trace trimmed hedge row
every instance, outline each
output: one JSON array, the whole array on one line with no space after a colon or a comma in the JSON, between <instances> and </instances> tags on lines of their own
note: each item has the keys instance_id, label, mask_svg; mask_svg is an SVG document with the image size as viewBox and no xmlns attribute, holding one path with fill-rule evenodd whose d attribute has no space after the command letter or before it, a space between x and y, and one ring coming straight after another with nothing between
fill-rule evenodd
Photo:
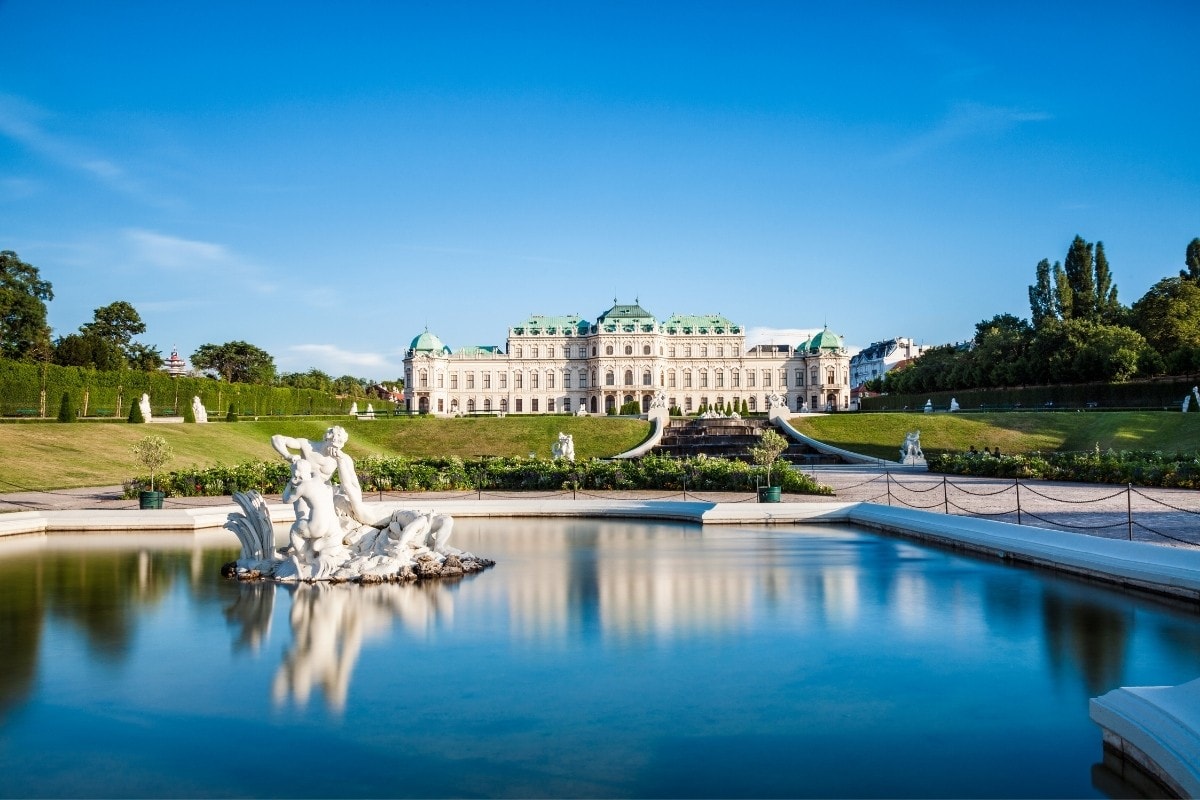
<instances>
[{"instance_id":1,"label":"trimmed hedge row","mask_svg":"<svg viewBox=\"0 0 1200 800\"><path fill-rule=\"evenodd\" d=\"M358 461L355 469L364 492L456 490L534 491L633 489L709 491L751 491L765 471L741 461L702 457L679 459L653 454L636 460L571 462L512 457L464 460L458 457L442 458L414 458L367 456ZM266 494L280 494L290 476L290 464L281 460L180 470L157 478L155 487L171 496L218 496L253 490ZM772 467L784 492L832 496L832 490L803 473L791 469L787 462L779 461ZM126 483L126 497L132 497L149 485L149 475Z\"/></svg>"},{"instance_id":2,"label":"trimmed hedge row","mask_svg":"<svg viewBox=\"0 0 1200 800\"><path fill-rule=\"evenodd\" d=\"M199 396L211 415L224 414L231 404L244 416L303 415L346 413L344 403L333 395L315 390L248 384L232 384L210 378L185 376L172 377L164 372L143 372L132 370L109 372L89 368L30 363L0 359L0 416L32 417L43 416L54 418L62 394L68 394L79 417L107 417L123 419L127 416L130 404L144 393L149 394L153 413L162 416L182 416L194 396Z\"/></svg>"},{"instance_id":3,"label":"trimmed hedge row","mask_svg":"<svg viewBox=\"0 0 1200 800\"><path fill-rule=\"evenodd\" d=\"M937 410L946 410L955 398L964 412L981 408L998 409L1019 407L1030 410L1043 410L1049 402L1053 408L1085 408L1093 402L1100 408L1150 408L1180 410L1183 400L1191 392L1195 380L1171 380L1113 384L1075 384L933 392L925 394L890 394L861 399L860 406L863 411L899 411L906 407L911 411L920 411L929 399Z\"/></svg>"},{"instance_id":4,"label":"trimmed hedge row","mask_svg":"<svg viewBox=\"0 0 1200 800\"><path fill-rule=\"evenodd\" d=\"M983 455L941 454L930 456L927 461L930 472L1016 479L1032 479L1114 484L1129 484L1152 487L1200 489L1200 457L1195 453L1166 454L1160 451L1099 451L1060 453L1034 453L996 458Z\"/></svg>"}]
</instances>

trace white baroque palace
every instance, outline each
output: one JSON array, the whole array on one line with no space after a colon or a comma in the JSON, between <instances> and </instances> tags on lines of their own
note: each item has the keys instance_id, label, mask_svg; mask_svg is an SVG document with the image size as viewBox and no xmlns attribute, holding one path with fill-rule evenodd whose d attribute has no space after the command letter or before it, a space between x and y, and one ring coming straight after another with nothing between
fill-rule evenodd
<instances>
[{"instance_id":1,"label":"white baroque palace","mask_svg":"<svg viewBox=\"0 0 1200 800\"><path fill-rule=\"evenodd\" d=\"M744 327L718 315L674 315L660 322L638 304L615 304L592 322L576 316L534 316L509 329L506 347L472 346L453 351L428 330L415 337L406 353L404 400L407 410L442 415L497 413L604 413L634 401L647 413L656 392L663 391L669 405L690 413L702 407L739 407L744 399L751 411L766 411L768 395L779 395L796 411L844 410L850 406L849 356L839 336L825 329L799 345L762 345L746 350Z\"/></svg>"}]
</instances>

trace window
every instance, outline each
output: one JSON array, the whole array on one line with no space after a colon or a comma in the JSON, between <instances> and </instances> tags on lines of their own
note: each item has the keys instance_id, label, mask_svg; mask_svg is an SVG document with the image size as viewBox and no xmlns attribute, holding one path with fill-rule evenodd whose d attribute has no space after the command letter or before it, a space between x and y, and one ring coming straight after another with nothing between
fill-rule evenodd
<instances>
[{"instance_id":1,"label":"window","mask_svg":"<svg viewBox=\"0 0 1200 800\"><path fill-rule=\"evenodd\" d=\"M787 376L786 369L780 369L779 373L780 386L785 387L787 386Z\"/></svg>"},{"instance_id":2,"label":"window","mask_svg":"<svg viewBox=\"0 0 1200 800\"><path fill-rule=\"evenodd\" d=\"M523 358L523 346L516 346L514 349L516 358Z\"/></svg>"},{"instance_id":3,"label":"window","mask_svg":"<svg viewBox=\"0 0 1200 800\"><path fill-rule=\"evenodd\" d=\"M548 399L547 404L547 412L555 412L555 399Z\"/></svg>"},{"instance_id":4,"label":"window","mask_svg":"<svg viewBox=\"0 0 1200 800\"><path fill-rule=\"evenodd\" d=\"M579 388L586 388L588 385L587 374L586 370L581 369L578 374L579 376Z\"/></svg>"},{"instance_id":5,"label":"window","mask_svg":"<svg viewBox=\"0 0 1200 800\"><path fill-rule=\"evenodd\" d=\"M676 388L676 373L673 369L667 372L667 384L669 388Z\"/></svg>"},{"instance_id":6,"label":"window","mask_svg":"<svg viewBox=\"0 0 1200 800\"><path fill-rule=\"evenodd\" d=\"M577 349L578 358L582 359L586 357L586 349L584 345L580 345Z\"/></svg>"},{"instance_id":7,"label":"window","mask_svg":"<svg viewBox=\"0 0 1200 800\"><path fill-rule=\"evenodd\" d=\"M652 386L652 373L648 370L643 373L642 386Z\"/></svg>"},{"instance_id":8,"label":"window","mask_svg":"<svg viewBox=\"0 0 1200 800\"><path fill-rule=\"evenodd\" d=\"M591 386L598 386L597 371L594 367L591 371Z\"/></svg>"},{"instance_id":9,"label":"window","mask_svg":"<svg viewBox=\"0 0 1200 800\"><path fill-rule=\"evenodd\" d=\"M683 356L690 358L692 354L690 345L686 345L683 349Z\"/></svg>"},{"instance_id":10,"label":"window","mask_svg":"<svg viewBox=\"0 0 1200 800\"><path fill-rule=\"evenodd\" d=\"M439 413L444 412L444 400L440 397L437 402L438 410Z\"/></svg>"},{"instance_id":11,"label":"window","mask_svg":"<svg viewBox=\"0 0 1200 800\"><path fill-rule=\"evenodd\" d=\"M531 348L531 357L535 359L539 358L539 349L536 345Z\"/></svg>"},{"instance_id":12,"label":"window","mask_svg":"<svg viewBox=\"0 0 1200 800\"><path fill-rule=\"evenodd\" d=\"M484 411L492 411L491 404L491 398L485 398L483 402L483 407Z\"/></svg>"},{"instance_id":13,"label":"window","mask_svg":"<svg viewBox=\"0 0 1200 800\"><path fill-rule=\"evenodd\" d=\"M489 372L483 372L482 375L482 388L486 390L491 389L492 374Z\"/></svg>"},{"instance_id":14,"label":"window","mask_svg":"<svg viewBox=\"0 0 1200 800\"><path fill-rule=\"evenodd\" d=\"M504 372L499 374L499 388L503 390L507 390L507 383L508 373Z\"/></svg>"},{"instance_id":15,"label":"window","mask_svg":"<svg viewBox=\"0 0 1200 800\"><path fill-rule=\"evenodd\" d=\"M684 384L684 388L692 388L692 374L690 370L685 370L683 374Z\"/></svg>"},{"instance_id":16,"label":"window","mask_svg":"<svg viewBox=\"0 0 1200 800\"><path fill-rule=\"evenodd\" d=\"M632 370L626 370L624 374L624 385L628 386L633 385L634 381L633 374Z\"/></svg>"},{"instance_id":17,"label":"window","mask_svg":"<svg viewBox=\"0 0 1200 800\"><path fill-rule=\"evenodd\" d=\"M651 349L651 345L647 344L643 346L643 354L649 356L647 355L651 355L652 350Z\"/></svg>"},{"instance_id":18,"label":"window","mask_svg":"<svg viewBox=\"0 0 1200 800\"><path fill-rule=\"evenodd\" d=\"M611 344L606 346L606 355L610 355L610 356L614 354L614 349L612 345Z\"/></svg>"},{"instance_id":19,"label":"window","mask_svg":"<svg viewBox=\"0 0 1200 800\"><path fill-rule=\"evenodd\" d=\"M741 375L740 370L736 369L731 371L731 383L734 388L740 387L740 381Z\"/></svg>"},{"instance_id":20,"label":"window","mask_svg":"<svg viewBox=\"0 0 1200 800\"><path fill-rule=\"evenodd\" d=\"M466 389L475 389L475 373L472 371L468 371L466 374Z\"/></svg>"},{"instance_id":21,"label":"window","mask_svg":"<svg viewBox=\"0 0 1200 800\"><path fill-rule=\"evenodd\" d=\"M633 350L632 345L627 344L624 348L624 355L632 355Z\"/></svg>"},{"instance_id":22,"label":"window","mask_svg":"<svg viewBox=\"0 0 1200 800\"><path fill-rule=\"evenodd\" d=\"M438 372L437 375L437 388L441 389L444 388L444 384L445 378L444 373Z\"/></svg>"},{"instance_id":23,"label":"window","mask_svg":"<svg viewBox=\"0 0 1200 800\"><path fill-rule=\"evenodd\" d=\"M564 370L563 375L563 387L567 389L573 388L571 386L572 381L571 372L568 370Z\"/></svg>"},{"instance_id":24,"label":"window","mask_svg":"<svg viewBox=\"0 0 1200 800\"><path fill-rule=\"evenodd\" d=\"M459 383L459 375L456 371L455 373L451 373L450 380L450 389L454 390L458 389Z\"/></svg>"},{"instance_id":25,"label":"window","mask_svg":"<svg viewBox=\"0 0 1200 800\"><path fill-rule=\"evenodd\" d=\"M515 400L515 412L520 413L523 411L523 400L519 398Z\"/></svg>"},{"instance_id":26,"label":"window","mask_svg":"<svg viewBox=\"0 0 1200 800\"><path fill-rule=\"evenodd\" d=\"M500 410L506 413L508 410L508 401L505 397L505 399L501 399L500 404Z\"/></svg>"},{"instance_id":27,"label":"window","mask_svg":"<svg viewBox=\"0 0 1200 800\"><path fill-rule=\"evenodd\" d=\"M530 376L530 389L539 389L539 373L536 371L531 371Z\"/></svg>"},{"instance_id":28,"label":"window","mask_svg":"<svg viewBox=\"0 0 1200 800\"><path fill-rule=\"evenodd\" d=\"M536 399L531 399L531 412L535 413L539 411L539 400L535 398Z\"/></svg>"},{"instance_id":29,"label":"window","mask_svg":"<svg viewBox=\"0 0 1200 800\"><path fill-rule=\"evenodd\" d=\"M563 412L570 412L571 408L571 401L569 397L568 398L564 398L563 403Z\"/></svg>"},{"instance_id":30,"label":"window","mask_svg":"<svg viewBox=\"0 0 1200 800\"><path fill-rule=\"evenodd\" d=\"M571 349L569 345L563 345L563 358L568 360L571 356Z\"/></svg>"},{"instance_id":31,"label":"window","mask_svg":"<svg viewBox=\"0 0 1200 800\"><path fill-rule=\"evenodd\" d=\"M523 379L523 373L519 371L514 373L514 389L520 390L524 388Z\"/></svg>"},{"instance_id":32,"label":"window","mask_svg":"<svg viewBox=\"0 0 1200 800\"><path fill-rule=\"evenodd\" d=\"M718 388L723 388L725 384L725 375L724 370L716 370L714 374L715 376L715 386Z\"/></svg>"},{"instance_id":33,"label":"window","mask_svg":"<svg viewBox=\"0 0 1200 800\"><path fill-rule=\"evenodd\" d=\"M810 382L813 386L818 384L818 368L814 365L810 370Z\"/></svg>"},{"instance_id":34,"label":"window","mask_svg":"<svg viewBox=\"0 0 1200 800\"><path fill-rule=\"evenodd\" d=\"M700 346L699 353L700 357L708 357L708 346Z\"/></svg>"},{"instance_id":35,"label":"window","mask_svg":"<svg viewBox=\"0 0 1200 800\"><path fill-rule=\"evenodd\" d=\"M475 410L475 399L471 398L467 400L467 409L468 413L473 413Z\"/></svg>"},{"instance_id":36,"label":"window","mask_svg":"<svg viewBox=\"0 0 1200 800\"><path fill-rule=\"evenodd\" d=\"M707 370L699 370L699 384L700 388L708 388L709 375Z\"/></svg>"},{"instance_id":37,"label":"window","mask_svg":"<svg viewBox=\"0 0 1200 800\"><path fill-rule=\"evenodd\" d=\"M615 375L611 370L606 373L605 381L606 385L611 386L615 385Z\"/></svg>"},{"instance_id":38,"label":"window","mask_svg":"<svg viewBox=\"0 0 1200 800\"><path fill-rule=\"evenodd\" d=\"M546 386L551 389L555 388L555 372L548 370L546 374Z\"/></svg>"},{"instance_id":39,"label":"window","mask_svg":"<svg viewBox=\"0 0 1200 800\"><path fill-rule=\"evenodd\" d=\"M725 353L724 352L724 346L717 346L716 353L717 357L724 357Z\"/></svg>"},{"instance_id":40,"label":"window","mask_svg":"<svg viewBox=\"0 0 1200 800\"><path fill-rule=\"evenodd\" d=\"M756 374L755 370L751 369L747 371L747 386L752 388L756 386Z\"/></svg>"},{"instance_id":41,"label":"window","mask_svg":"<svg viewBox=\"0 0 1200 800\"><path fill-rule=\"evenodd\" d=\"M795 371L795 382L796 386L803 386L803 369L797 368Z\"/></svg>"},{"instance_id":42,"label":"window","mask_svg":"<svg viewBox=\"0 0 1200 800\"><path fill-rule=\"evenodd\" d=\"M762 370L763 386L765 387L769 387L772 385L771 374L771 370Z\"/></svg>"},{"instance_id":43,"label":"window","mask_svg":"<svg viewBox=\"0 0 1200 800\"><path fill-rule=\"evenodd\" d=\"M829 367L826 372L827 376L827 380L826 383L831 384L835 384L835 372L833 367Z\"/></svg>"},{"instance_id":44,"label":"window","mask_svg":"<svg viewBox=\"0 0 1200 800\"><path fill-rule=\"evenodd\" d=\"M597 349L594 345L591 349L591 354L594 358L597 354Z\"/></svg>"},{"instance_id":45,"label":"window","mask_svg":"<svg viewBox=\"0 0 1200 800\"><path fill-rule=\"evenodd\" d=\"M689 396L685 397L684 408L685 412L690 414L693 409L692 398Z\"/></svg>"},{"instance_id":46,"label":"window","mask_svg":"<svg viewBox=\"0 0 1200 800\"><path fill-rule=\"evenodd\" d=\"M427 370L421 370L419 374L420 376L420 388L424 389L428 389L428 374Z\"/></svg>"}]
</instances>

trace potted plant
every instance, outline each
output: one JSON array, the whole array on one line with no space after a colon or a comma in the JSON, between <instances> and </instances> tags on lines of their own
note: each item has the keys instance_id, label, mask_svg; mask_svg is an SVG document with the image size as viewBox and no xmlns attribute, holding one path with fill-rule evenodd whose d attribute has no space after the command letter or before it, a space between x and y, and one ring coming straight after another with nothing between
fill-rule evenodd
<instances>
[{"instance_id":1,"label":"potted plant","mask_svg":"<svg viewBox=\"0 0 1200 800\"><path fill-rule=\"evenodd\" d=\"M771 476L774 463L787 448L789 444L786 438L775 431L768 429L762 434L759 444L749 449L753 462L760 467L764 468L766 473L766 486L758 489L759 502L780 502L781 496L781 488L772 484Z\"/></svg>"},{"instance_id":2,"label":"potted plant","mask_svg":"<svg viewBox=\"0 0 1200 800\"><path fill-rule=\"evenodd\" d=\"M141 509L162 509L165 492L155 490L155 477L157 472L169 461L173 458L174 454L169 444L162 436L145 436L131 447L136 461L150 473L150 491L140 491L139 497Z\"/></svg>"}]
</instances>

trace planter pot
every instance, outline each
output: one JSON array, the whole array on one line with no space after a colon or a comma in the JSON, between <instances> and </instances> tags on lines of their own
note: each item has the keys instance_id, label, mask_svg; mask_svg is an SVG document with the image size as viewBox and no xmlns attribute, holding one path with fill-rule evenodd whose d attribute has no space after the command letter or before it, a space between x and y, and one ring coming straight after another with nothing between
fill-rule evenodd
<instances>
[{"instance_id":1,"label":"planter pot","mask_svg":"<svg viewBox=\"0 0 1200 800\"><path fill-rule=\"evenodd\" d=\"M163 506L163 501L166 493L162 491L141 491L139 495L140 509L161 509Z\"/></svg>"},{"instance_id":2,"label":"planter pot","mask_svg":"<svg viewBox=\"0 0 1200 800\"><path fill-rule=\"evenodd\" d=\"M781 502L781 487L763 487L758 489L758 501L761 503L776 503Z\"/></svg>"}]
</instances>

